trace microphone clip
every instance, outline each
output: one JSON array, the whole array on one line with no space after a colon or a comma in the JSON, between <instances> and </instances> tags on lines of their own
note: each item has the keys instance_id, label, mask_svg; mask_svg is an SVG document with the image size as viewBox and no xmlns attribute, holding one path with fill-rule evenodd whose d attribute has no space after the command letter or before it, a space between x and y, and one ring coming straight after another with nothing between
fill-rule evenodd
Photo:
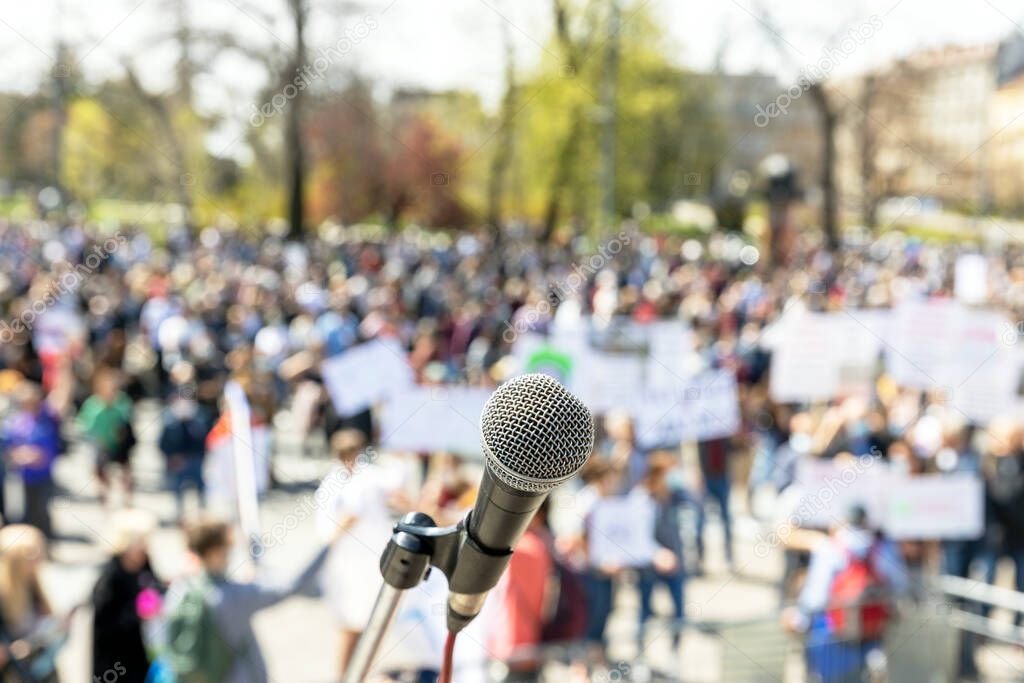
<instances>
[{"instance_id":1,"label":"microphone clip","mask_svg":"<svg viewBox=\"0 0 1024 683\"><path fill-rule=\"evenodd\" d=\"M432 566L438 569L447 577L452 592L469 594L485 592L496 584L512 554L512 548L495 550L487 548L476 542L468 532L469 515L457 524L449 527L438 527L430 516L421 512L412 512L404 516L394 527L392 536L381 558L380 569L385 582L392 587L403 590L416 586L425 579Z\"/></svg>"}]
</instances>

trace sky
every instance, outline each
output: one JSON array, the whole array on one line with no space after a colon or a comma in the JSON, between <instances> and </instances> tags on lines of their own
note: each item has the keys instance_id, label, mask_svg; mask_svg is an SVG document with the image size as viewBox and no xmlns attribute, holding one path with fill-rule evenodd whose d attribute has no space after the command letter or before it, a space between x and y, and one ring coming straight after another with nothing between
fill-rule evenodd
<instances>
[{"instance_id":1,"label":"sky","mask_svg":"<svg viewBox=\"0 0 1024 683\"><path fill-rule=\"evenodd\" d=\"M1016 0L853 0L847 4L809 0L766 0L760 5L770 7L773 23L765 27L756 0L620 0L626 22L632 9L642 4L665 27L673 61L695 69L711 69L719 56L727 72L760 70L778 74L784 82L820 60L824 50L850 32L863 32L835 59L834 75L849 74L921 48L990 42L1024 31L1024 7ZM311 0L310 52L333 46L344 47L332 61L328 74L352 68L371 78L381 91L403 86L477 90L486 106L493 108L501 97L504 68L503 30L512 36L518 69L528 72L541 58L552 31L551 0ZM146 84L157 90L171 84L174 51L170 43L161 39L173 25L167 0L0 0L0 90L33 91L52 63L58 35L74 45L79 69L91 80L119 73L125 60L133 61ZM191 18L197 26L231 31L239 40L260 50L292 41L282 0L188 0ZM198 103L202 109L244 120L265 77L261 70L239 56L217 59L213 73L196 84Z\"/></svg>"}]
</instances>

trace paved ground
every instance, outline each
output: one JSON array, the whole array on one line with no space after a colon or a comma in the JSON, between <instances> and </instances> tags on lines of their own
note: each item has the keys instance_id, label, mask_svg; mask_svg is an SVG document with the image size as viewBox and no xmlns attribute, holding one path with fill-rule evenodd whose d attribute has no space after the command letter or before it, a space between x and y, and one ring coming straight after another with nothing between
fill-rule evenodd
<instances>
[{"instance_id":1,"label":"paved ground","mask_svg":"<svg viewBox=\"0 0 1024 683\"><path fill-rule=\"evenodd\" d=\"M764 669L758 662L780 660L787 647L772 618L777 608L777 583L781 570L781 556L775 549L764 558L755 554L757 523L741 515L737 524L736 573L728 572L722 560L720 527L712 520L709 524L709 557L706 575L689 579L686 590L687 617L701 621L725 621L737 624L731 630L710 634L688 631L680 650L673 650L665 621L651 624L642 652L635 643L636 593L622 590L611 624L613 658L628 662L629 672L638 680L642 678L634 669L639 655L654 669L673 671L687 681L740 680L741 672L761 672L757 680L779 680L775 674ZM55 525L62 538L52 549L53 560L45 570L45 585L58 612L86 600L98 568L111 549L105 535L107 514L97 500L89 454L76 450L58 465L57 480L66 492L54 504ZM281 683L326 683L333 680L337 653L335 630L327 610L317 599L296 597L259 615L256 625L274 682ZM285 487L269 494L260 510L265 530L288 518L306 518L289 531L284 541L269 548L263 563L267 571L289 574L315 551L312 516L301 513L310 509L314 484L329 465L322 459L298 458L296 445L288 443L285 429L276 469ZM173 496L162 490L162 464L151 442L156 436L152 410L142 410L137 431L141 444L134 462L137 485L136 505L154 511L163 523L151 541L155 569L166 578L180 572L184 546L176 525ZM75 683L89 681L90 613L82 609L75 620L70 641L61 658L62 680ZM986 656L993 668L1009 673L998 680L1016 680L1013 671L1024 671L1019 651L998 648ZM611 671L606 681L628 680L626 668ZM668 596L656 595L656 608L668 614Z\"/></svg>"}]
</instances>

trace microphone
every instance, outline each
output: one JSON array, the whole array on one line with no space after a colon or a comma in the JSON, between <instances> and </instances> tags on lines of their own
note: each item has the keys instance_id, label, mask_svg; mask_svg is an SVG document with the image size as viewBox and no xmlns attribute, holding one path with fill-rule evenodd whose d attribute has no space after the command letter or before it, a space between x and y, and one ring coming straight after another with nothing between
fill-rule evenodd
<instances>
[{"instance_id":1,"label":"microphone","mask_svg":"<svg viewBox=\"0 0 1024 683\"><path fill-rule=\"evenodd\" d=\"M550 491L576 474L591 455L594 442L593 416L585 405L549 375L528 374L511 379L496 390L486 403L480 420L481 438L485 469L474 508L462 523L465 533L449 583L447 626L452 633L458 632L480 612L488 592L497 584L511 557L514 547Z\"/></svg>"}]
</instances>

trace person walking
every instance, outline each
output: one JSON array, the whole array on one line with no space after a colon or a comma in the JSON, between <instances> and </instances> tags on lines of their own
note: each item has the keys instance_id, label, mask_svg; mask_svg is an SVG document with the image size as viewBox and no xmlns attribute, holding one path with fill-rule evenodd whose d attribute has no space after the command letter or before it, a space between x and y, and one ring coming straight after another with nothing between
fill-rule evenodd
<instances>
[{"instance_id":1,"label":"person walking","mask_svg":"<svg viewBox=\"0 0 1024 683\"><path fill-rule=\"evenodd\" d=\"M730 440L727 436L697 443L700 469L702 476L704 493L702 503L698 509L696 525L697 563L697 574L703 573L705 554L704 536L708 504L712 499L717 505L724 535L724 551L726 563L731 571L734 567L732 543L733 539L732 520L729 505L730 501L731 481L729 470Z\"/></svg>"},{"instance_id":2,"label":"person walking","mask_svg":"<svg viewBox=\"0 0 1024 683\"><path fill-rule=\"evenodd\" d=\"M808 574L796 606L783 612L783 625L792 632L805 634L805 653L810 679L824 683L849 683L862 680L874 652L881 651L882 643L896 600L907 593L908 581L906 568L897 546L872 528L865 507L853 505L844 522L835 526L827 538L817 545L812 552Z\"/></svg>"},{"instance_id":3,"label":"person walking","mask_svg":"<svg viewBox=\"0 0 1024 683\"><path fill-rule=\"evenodd\" d=\"M159 447L166 459L166 470L170 487L174 493L178 517L182 518L184 511L184 496L186 487L191 486L196 490L200 508L205 507L206 488L203 469L206 452L206 439L212 427L212 420L206 409L190 396L178 395L172 399L163 416Z\"/></svg>"},{"instance_id":4,"label":"person walking","mask_svg":"<svg viewBox=\"0 0 1024 683\"><path fill-rule=\"evenodd\" d=\"M163 587L151 569L146 540L157 526L151 515L139 510L121 510L112 519L114 554L103 567L92 592L93 624L92 666L94 680L109 680L114 673L121 683L145 683L151 663L144 641L143 624L148 615L140 612L141 596L158 596Z\"/></svg>"},{"instance_id":5,"label":"person walking","mask_svg":"<svg viewBox=\"0 0 1024 683\"><path fill-rule=\"evenodd\" d=\"M15 410L6 420L0 433L0 449L9 463L19 470L24 489L24 511L22 522L37 527L48 539L53 536L49 506L54 492L53 465L64 449L61 431L62 416L70 401L71 392L70 381L62 381L46 396L38 384L23 380L14 391Z\"/></svg>"},{"instance_id":6,"label":"person walking","mask_svg":"<svg viewBox=\"0 0 1024 683\"><path fill-rule=\"evenodd\" d=\"M29 680L39 683L57 683L56 655L67 639L67 624L60 623L53 615L50 603L42 587L40 570L47 554L47 544L43 533L34 526L15 524L0 529L0 641L3 645L6 666L0 668L0 682L11 683Z\"/></svg>"},{"instance_id":7,"label":"person walking","mask_svg":"<svg viewBox=\"0 0 1024 683\"><path fill-rule=\"evenodd\" d=\"M659 548L650 566L639 569L638 587L640 595L638 641L642 649L646 623L654 614L652 607L653 590L658 583L664 585L668 591L673 605L673 618L672 639L673 647L677 647L680 641L684 612L684 588L686 576L684 566L682 530L679 521L681 508L694 502L684 489L671 487L668 476L676 466L676 458L670 452L656 451L649 456L648 473L640 483L639 492L650 497L655 504L654 537Z\"/></svg>"},{"instance_id":8,"label":"person walking","mask_svg":"<svg viewBox=\"0 0 1024 683\"><path fill-rule=\"evenodd\" d=\"M256 613L310 588L326 559L331 544L324 545L291 580L281 582L262 575L252 582L240 582L231 577L230 557L235 538L232 529L225 521L204 520L189 526L186 531L188 549L196 556L200 566L199 575L174 583L168 593L165 613L167 617L166 632L169 666L178 681L204 680L214 683L268 683L268 671L251 622ZM332 544L345 528L338 526L332 539Z\"/></svg>"},{"instance_id":9,"label":"person walking","mask_svg":"<svg viewBox=\"0 0 1024 683\"><path fill-rule=\"evenodd\" d=\"M100 483L100 496L102 503L107 504L110 488L109 469L114 468L118 470L125 494L126 503L130 505L133 485L129 457L136 440L132 426L133 401L120 389L121 380L118 372L111 368L99 368L94 375L93 392L85 401L79 411L76 422L85 437L96 449L96 475Z\"/></svg>"},{"instance_id":10,"label":"person walking","mask_svg":"<svg viewBox=\"0 0 1024 683\"><path fill-rule=\"evenodd\" d=\"M375 462L375 451L364 450L365 442L362 432L354 429L345 429L333 434L329 446L338 464L323 480L315 495L319 504L317 527L323 541L334 535L339 524L346 528L347 532L330 553L323 576L322 587L325 600L341 630L339 673L344 674L373 607L375 597L382 581L379 565L381 555L391 535L398 508L407 506L407 502L400 499L400 481Z\"/></svg>"}]
</instances>

